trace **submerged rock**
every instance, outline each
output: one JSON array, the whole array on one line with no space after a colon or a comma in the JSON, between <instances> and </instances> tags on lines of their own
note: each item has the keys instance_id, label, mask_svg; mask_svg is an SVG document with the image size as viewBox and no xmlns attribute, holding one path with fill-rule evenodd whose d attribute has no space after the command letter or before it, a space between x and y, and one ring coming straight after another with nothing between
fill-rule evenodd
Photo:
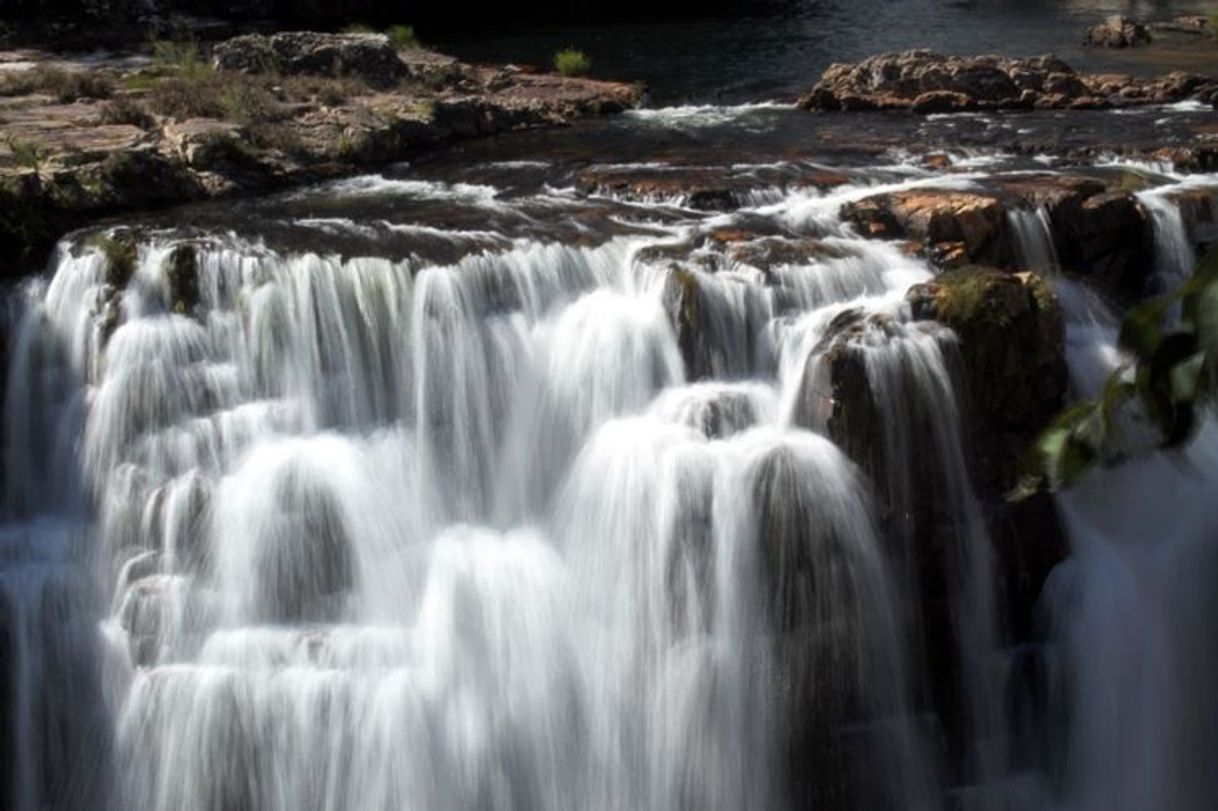
<instances>
[{"instance_id":1,"label":"submerged rock","mask_svg":"<svg viewBox=\"0 0 1218 811\"><path fill-rule=\"evenodd\" d=\"M825 71L819 83L798 102L805 109L831 111L901 109L924 114L978 110L1024 109L1081 109L1169 103L1196 97L1209 100L1218 85L1213 79L1177 71L1151 80L1121 75L1076 73L1068 64L1051 55L1016 60L995 55L947 56L923 49L875 55L858 63L835 64Z\"/></svg>"},{"instance_id":2,"label":"submerged rock","mask_svg":"<svg viewBox=\"0 0 1218 811\"><path fill-rule=\"evenodd\" d=\"M1133 47L1151 43L1151 36L1146 26L1136 20L1120 15L1113 15L1101 23L1091 27L1084 38L1083 45L1116 48Z\"/></svg>"}]
</instances>

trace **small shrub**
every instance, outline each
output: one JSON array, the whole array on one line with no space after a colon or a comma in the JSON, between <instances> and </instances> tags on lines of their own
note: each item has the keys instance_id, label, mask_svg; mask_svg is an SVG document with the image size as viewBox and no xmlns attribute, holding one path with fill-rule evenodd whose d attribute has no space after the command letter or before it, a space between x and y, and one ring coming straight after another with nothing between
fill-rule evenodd
<instances>
[{"instance_id":1,"label":"small shrub","mask_svg":"<svg viewBox=\"0 0 1218 811\"><path fill-rule=\"evenodd\" d=\"M391 44L398 50L411 50L419 48L420 46L413 27L408 25L394 25L387 29L385 33L389 39Z\"/></svg>"},{"instance_id":2,"label":"small shrub","mask_svg":"<svg viewBox=\"0 0 1218 811\"><path fill-rule=\"evenodd\" d=\"M197 78L211 72L210 67L204 59L197 43L192 40L155 40L152 44L153 63L162 74L192 78Z\"/></svg>"},{"instance_id":3,"label":"small shrub","mask_svg":"<svg viewBox=\"0 0 1218 811\"><path fill-rule=\"evenodd\" d=\"M125 124L135 126L144 130L154 129L156 125L155 119L143 105L126 96L116 98L103 104L99 112L99 123L113 125Z\"/></svg>"},{"instance_id":4,"label":"small shrub","mask_svg":"<svg viewBox=\"0 0 1218 811\"><path fill-rule=\"evenodd\" d=\"M591 61L587 55L581 51L569 47L556 53L553 60L555 71L564 76L585 76L591 71Z\"/></svg>"},{"instance_id":5,"label":"small shrub","mask_svg":"<svg viewBox=\"0 0 1218 811\"><path fill-rule=\"evenodd\" d=\"M38 145L20 138L9 133L5 138L5 142L12 154L15 162L19 165L31 170L37 175L41 176L46 157L45 151Z\"/></svg>"},{"instance_id":6,"label":"small shrub","mask_svg":"<svg viewBox=\"0 0 1218 811\"><path fill-rule=\"evenodd\" d=\"M210 72L193 78L175 77L164 79L153 88L147 99L148 108L159 114L179 119L198 118L213 118L229 120L242 125L280 120L285 113L263 80L246 74Z\"/></svg>"}]
</instances>

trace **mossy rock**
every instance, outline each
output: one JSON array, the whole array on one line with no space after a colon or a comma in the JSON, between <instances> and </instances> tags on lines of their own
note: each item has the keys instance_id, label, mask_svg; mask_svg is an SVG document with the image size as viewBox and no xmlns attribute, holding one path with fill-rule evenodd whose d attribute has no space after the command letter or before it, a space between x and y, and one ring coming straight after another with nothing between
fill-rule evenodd
<instances>
[{"instance_id":1,"label":"mossy rock","mask_svg":"<svg viewBox=\"0 0 1218 811\"><path fill-rule=\"evenodd\" d=\"M674 262L669 269L662 297L674 329L686 370L686 379L695 380L710 376L712 371L709 353L704 340L704 305L696 272Z\"/></svg>"},{"instance_id":2,"label":"mossy rock","mask_svg":"<svg viewBox=\"0 0 1218 811\"><path fill-rule=\"evenodd\" d=\"M175 247L165 262L164 270L168 286L169 305L173 312L181 314L191 313L198 307L200 300L197 251L194 244L183 244Z\"/></svg>"},{"instance_id":3,"label":"mossy rock","mask_svg":"<svg viewBox=\"0 0 1218 811\"><path fill-rule=\"evenodd\" d=\"M991 425L1003 427L1039 426L1059 409L1066 384L1063 314L1055 292L1042 278L1033 273L1009 273L995 270L968 267L943 273L932 283L914 286L908 294L916 316L933 318L953 329L960 338L974 405Z\"/></svg>"},{"instance_id":4,"label":"mossy rock","mask_svg":"<svg viewBox=\"0 0 1218 811\"><path fill-rule=\"evenodd\" d=\"M932 282L913 286L906 295L916 318L936 320L952 329L960 339L969 410L983 462L980 479L983 492L1010 486L1018 449L1060 410L1067 385L1064 317L1056 294L1045 280L1033 273L1009 273L988 268L966 267L941 274Z\"/></svg>"},{"instance_id":5,"label":"mossy rock","mask_svg":"<svg viewBox=\"0 0 1218 811\"><path fill-rule=\"evenodd\" d=\"M104 274L106 284L118 290L125 289L138 267L139 255L137 241L132 233L119 231L112 233L98 235L89 240L88 244L100 251L104 255L106 264Z\"/></svg>"}]
</instances>

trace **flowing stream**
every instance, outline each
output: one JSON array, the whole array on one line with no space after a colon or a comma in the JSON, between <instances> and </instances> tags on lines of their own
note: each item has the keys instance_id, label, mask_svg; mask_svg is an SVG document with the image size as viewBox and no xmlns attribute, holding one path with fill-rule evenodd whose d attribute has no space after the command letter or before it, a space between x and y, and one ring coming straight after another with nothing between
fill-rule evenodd
<instances>
[{"instance_id":1,"label":"flowing stream","mask_svg":"<svg viewBox=\"0 0 1218 811\"><path fill-rule=\"evenodd\" d=\"M577 195L547 162L490 161L473 177L369 176L274 199L214 226L155 223L108 232L138 245L131 278L120 280L95 234L64 238L45 278L30 279L9 300L0 573L0 676L8 710L1 739L11 808L252 811L326 809L937 809L1203 810L1218 793L1218 726L1214 519L1199 508L1218 473L1218 437L1208 427L1180 467L1156 458L1103 474L1063 501L1074 554L1052 574L1042 604L1048 630L1035 653L1056 709L1036 722L1048 739L1030 763L1015 721L994 549L970 476L956 335L913 317L904 294L934 271L896 243L863 238L839 215L842 204L882 190L974 187L985 172L938 173L901 162L842 167L850 181L829 191L772 180L818 170L803 163L731 168L750 177L730 214L697 212L683 196ZM850 346L874 395L879 469L857 462L831 439L830 343L852 312L864 324ZM1092 292L1062 278L1073 394L1091 394L1116 361L1115 316ZM1154 189L1140 196L1156 227L1158 273L1178 281L1194 248L1168 193ZM1023 264L1056 275L1052 233L1043 211L1010 213ZM732 253L731 230L768 254Z\"/></svg>"}]
</instances>

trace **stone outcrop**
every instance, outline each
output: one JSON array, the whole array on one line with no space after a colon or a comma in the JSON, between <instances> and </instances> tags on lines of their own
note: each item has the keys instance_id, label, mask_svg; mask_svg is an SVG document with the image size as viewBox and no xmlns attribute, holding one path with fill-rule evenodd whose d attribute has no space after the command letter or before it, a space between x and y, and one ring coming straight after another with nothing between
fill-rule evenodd
<instances>
[{"instance_id":1,"label":"stone outcrop","mask_svg":"<svg viewBox=\"0 0 1218 811\"><path fill-rule=\"evenodd\" d=\"M66 105L42 93L0 99L0 228L1 276L32 271L61 234L104 215L215 198L257 194L355 173L380 164L404 160L418 152L458 140L513 130L562 125L580 117L611 114L639 104L644 93L639 86L489 66L472 66L425 50L396 54L383 36L294 33L242 38L215 46L215 60L223 69L200 76L133 76L120 59L105 67L116 84L133 77L152 89L127 91L113 101L85 98ZM149 100L167 80L181 98L231 83L234 116L208 109L186 115L157 112ZM137 123L107 121L133 110L140 112ZM60 61L67 72L99 69ZM290 85L291 73L314 76Z\"/></svg>"},{"instance_id":2,"label":"stone outcrop","mask_svg":"<svg viewBox=\"0 0 1218 811\"><path fill-rule=\"evenodd\" d=\"M332 34L312 32L282 32L268 36L254 34L239 36L216 45L211 56L214 69L259 73L274 73L282 75L319 75L335 77L357 77L375 86L390 86L410 74L386 35L380 34Z\"/></svg>"},{"instance_id":3,"label":"stone outcrop","mask_svg":"<svg viewBox=\"0 0 1218 811\"><path fill-rule=\"evenodd\" d=\"M924 49L882 54L851 64L835 64L825 71L819 83L798 102L801 107L813 110L838 111L895 109L923 113L1016 109L1090 109L1168 103L1194 98L1212 103L1218 96L1218 81L1198 75L1176 71L1150 80L1123 75L1076 73L1068 64L1053 56L1013 59L993 55L971 56L947 56Z\"/></svg>"},{"instance_id":4,"label":"stone outcrop","mask_svg":"<svg viewBox=\"0 0 1218 811\"><path fill-rule=\"evenodd\" d=\"M1150 44L1151 36L1146 26L1136 20L1120 15L1112 15L1103 22L1091 27L1087 32L1083 42L1084 45L1096 47L1123 48Z\"/></svg>"},{"instance_id":5,"label":"stone outcrop","mask_svg":"<svg viewBox=\"0 0 1218 811\"><path fill-rule=\"evenodd\" d=\"M842 216L863 235L886 239L915 240L938 267L948 269L973 264L1017 270L1017 254L1009 214L1014 209L1042 208L1048 215L1049 229L1059 264L1067 274L1086 279L1088 283L1117 300L1131 301L1143 295L1153 260L1153 236L1147 215L1130 191L1094 178L1057 173L1023 173L990 177L976 184L976 190L931 187L874 195L843 205Z\"/></svg>"},{"instance_id":6,"label":"stone outcrop","mask_svg":"<svg viewBox=\"0 0 1218 811\"><path fill-rule=\"evenodd\" d=\"M843 206L843 215L865 235L883 238L907 238L925 242L943 264L981 263L1007 267L1013 260L1013 250L1003 206L996 196L948 189L918 189L871 197Z\"/></svg>"}]
</instances>

